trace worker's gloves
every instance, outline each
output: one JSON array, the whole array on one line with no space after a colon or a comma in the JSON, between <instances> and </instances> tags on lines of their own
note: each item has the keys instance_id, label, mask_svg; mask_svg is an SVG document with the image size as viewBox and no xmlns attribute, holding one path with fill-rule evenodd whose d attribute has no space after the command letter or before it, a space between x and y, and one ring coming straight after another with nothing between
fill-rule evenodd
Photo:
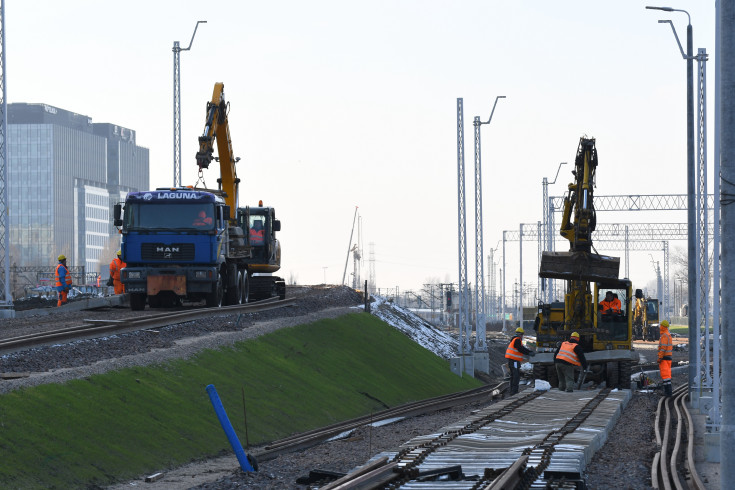
<instances>
[{"instance_id":1,"label":"worker's gloves","mask_svg":"<svg viewBox=\"0 0 735 490\"><path fill-rule=\"evenodd\" d=\"M530 357L534 357L536 354L536 352L535 351L531 351L529 354Z\"/></svg>"}]
</instances>

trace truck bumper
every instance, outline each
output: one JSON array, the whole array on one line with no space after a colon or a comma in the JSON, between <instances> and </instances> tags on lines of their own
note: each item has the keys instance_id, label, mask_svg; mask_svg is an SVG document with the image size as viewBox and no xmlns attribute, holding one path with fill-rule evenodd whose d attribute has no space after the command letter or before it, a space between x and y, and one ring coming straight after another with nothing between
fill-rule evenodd
<instances>
[{"instance_id":1,"label":"truck bumper","mask_svg":"<svg viewBox=\"0 0 735 490\"><path fill-rule=\"evenodd\" d=\"M122 281L128 293L144 293L148 295L155 295L162 291L171 291L180 296L186 296L191 293L208 293L212 291L213 285L217 283L218 276L217 267L175 268L162 269L139 267L127 267L123 270Z\"/></svg>"}]
</instances>

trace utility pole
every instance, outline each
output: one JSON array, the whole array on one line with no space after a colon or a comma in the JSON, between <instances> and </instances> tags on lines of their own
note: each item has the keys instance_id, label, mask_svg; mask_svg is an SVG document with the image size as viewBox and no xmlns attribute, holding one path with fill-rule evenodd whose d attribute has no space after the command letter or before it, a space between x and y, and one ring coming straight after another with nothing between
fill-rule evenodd
<instances>
[{"instance_id":1,"label":"utility pole","mask_svg":"<svg viewBox=\"0 0 735 490\"><path fill-rule=\"evenodd\" d=\"M174 132L173 136L174 168L174 173L173 186L177 187L181 186L181 107L180 84L180 52L190 50L199 24L208 22L206 21L197 21L189 46L185 48L180 47L179 41L174 41L173 49L173 120Z\"/></svg>"},{"instance_id":2,"label":"utility pole","mask_svg":"<svg viewBox=\"0 0 735 490\"><path fill-rule=\"evenodd\" d=\"M0 80L2 101L0 107L2 111L0 123L0 259L3 263L3 269L0 274L0 318L11 318L15 316L13 306L12 296L10 288L9 226L8 214L8 183L7 179L8 171L7 122L7 97L5 23L6 17L5 0L0 0Z\"/></svg>"}]
</instances>

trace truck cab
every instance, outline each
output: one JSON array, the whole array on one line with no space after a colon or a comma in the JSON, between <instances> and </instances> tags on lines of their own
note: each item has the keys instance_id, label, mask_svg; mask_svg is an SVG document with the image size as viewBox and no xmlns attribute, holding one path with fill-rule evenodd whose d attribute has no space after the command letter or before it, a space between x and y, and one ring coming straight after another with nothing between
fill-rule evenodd
<instances>
[{"instance_id":1,"label":"truck cab","mask_svg":"<svg viewBox=\"0 0 735 490\"><path fill-rule=\"evenodd\" d=\"M222 275L229 247L227 218L229 211L222 198L212 193L188 188L160 188L153 191L128 193L124 206L124 216L120 205L115 206L115 226L121 226L121 255L127 266L122 272L122 282L130 296L131 308L135 310L143 309L147 301L151 307L172 306L182 299L197 301L203 299L211 306L219 306L222 302L223 289Z\"/></svg>"}]
</instances>

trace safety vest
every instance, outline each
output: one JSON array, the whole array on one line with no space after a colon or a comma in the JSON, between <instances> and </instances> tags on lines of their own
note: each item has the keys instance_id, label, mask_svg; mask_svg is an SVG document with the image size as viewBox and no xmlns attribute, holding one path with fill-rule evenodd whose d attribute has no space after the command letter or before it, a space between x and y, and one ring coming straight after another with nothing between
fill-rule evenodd
<instances>
[{"instance_id":1,"label":"safety vest","mask_svg":"<svg viewBox=\"0 0 735 490\"><path fill-rule=\"evenodd\" d=\"M64 270L65 281L66 285L72 285L72 279L67 268L63 264L59 263L55 270L55 274L56 280L55 287L61 287L62 285L60 277L60 268L63 266Z\"/></svg>"},{"instance_id":2,"label":"safety vest","mask_svg":"<svg viewBox=\"0 0 735 490\"><path fill-rule=\"evenodd\" d=\"M668 330L662 330L660 336L658 351L658 360L664 359L671 360L673 351L673 344L671 336Z\"/></svg>"},{"instance_id":3,"label":"safety vest","mask_svg":"<svg viewBox=\"0 0 735 490\"><path fill-rule=\"evenodd\" d=\"M515 344L516 340L521 341L521 337L517 336L511 340L506 350L505 358L518 361L523 361L523 355L517 348L516 350Z\"/></svg>"},{"instance_id":4,"label":"safety vest","mask_svg":"<svg viewBox=\"0 0 735 490\"><path fill-rule=\"evenodd\" d=\"M115 257L110 264L110 276L115 280L120 280L120 273L121 269L125 267L126 265L119 257Z\"/></svg>"},{"instance_id":5,"label":"safety vest","mask_svg":"<svg viewBox=\"0 0 735 490\"><path fill-rule=\"evenodd\" d=\"M557 354L556 358L564 361L570 364L577 366L581 366L581 363L574 349L578 344L568 341L563 342L559 351Z\"/></svg>"},{"instance_id":6,"label":"safety vest","mask_svg":"<svg viewBox=\"0 0 735 490\"><path fill-rule=\"evenodd\" d=\"M620 313L621 309L621 303L619 299L614 299L610 301L603 300L600 304L602 308L602 313L606 313L608 310L612 310L613 313Z\"/></svg>"},{"instance_id":7,"label":"safety vest","mask_svg":"<svg viewBox=\"0 0 735 490\"><path fill-rule=\"evenodd\" d=\"M261 245L264 243L265 229L257 230L251 228L249 233L251 245Z\"/></svg>"}]
</instances>

